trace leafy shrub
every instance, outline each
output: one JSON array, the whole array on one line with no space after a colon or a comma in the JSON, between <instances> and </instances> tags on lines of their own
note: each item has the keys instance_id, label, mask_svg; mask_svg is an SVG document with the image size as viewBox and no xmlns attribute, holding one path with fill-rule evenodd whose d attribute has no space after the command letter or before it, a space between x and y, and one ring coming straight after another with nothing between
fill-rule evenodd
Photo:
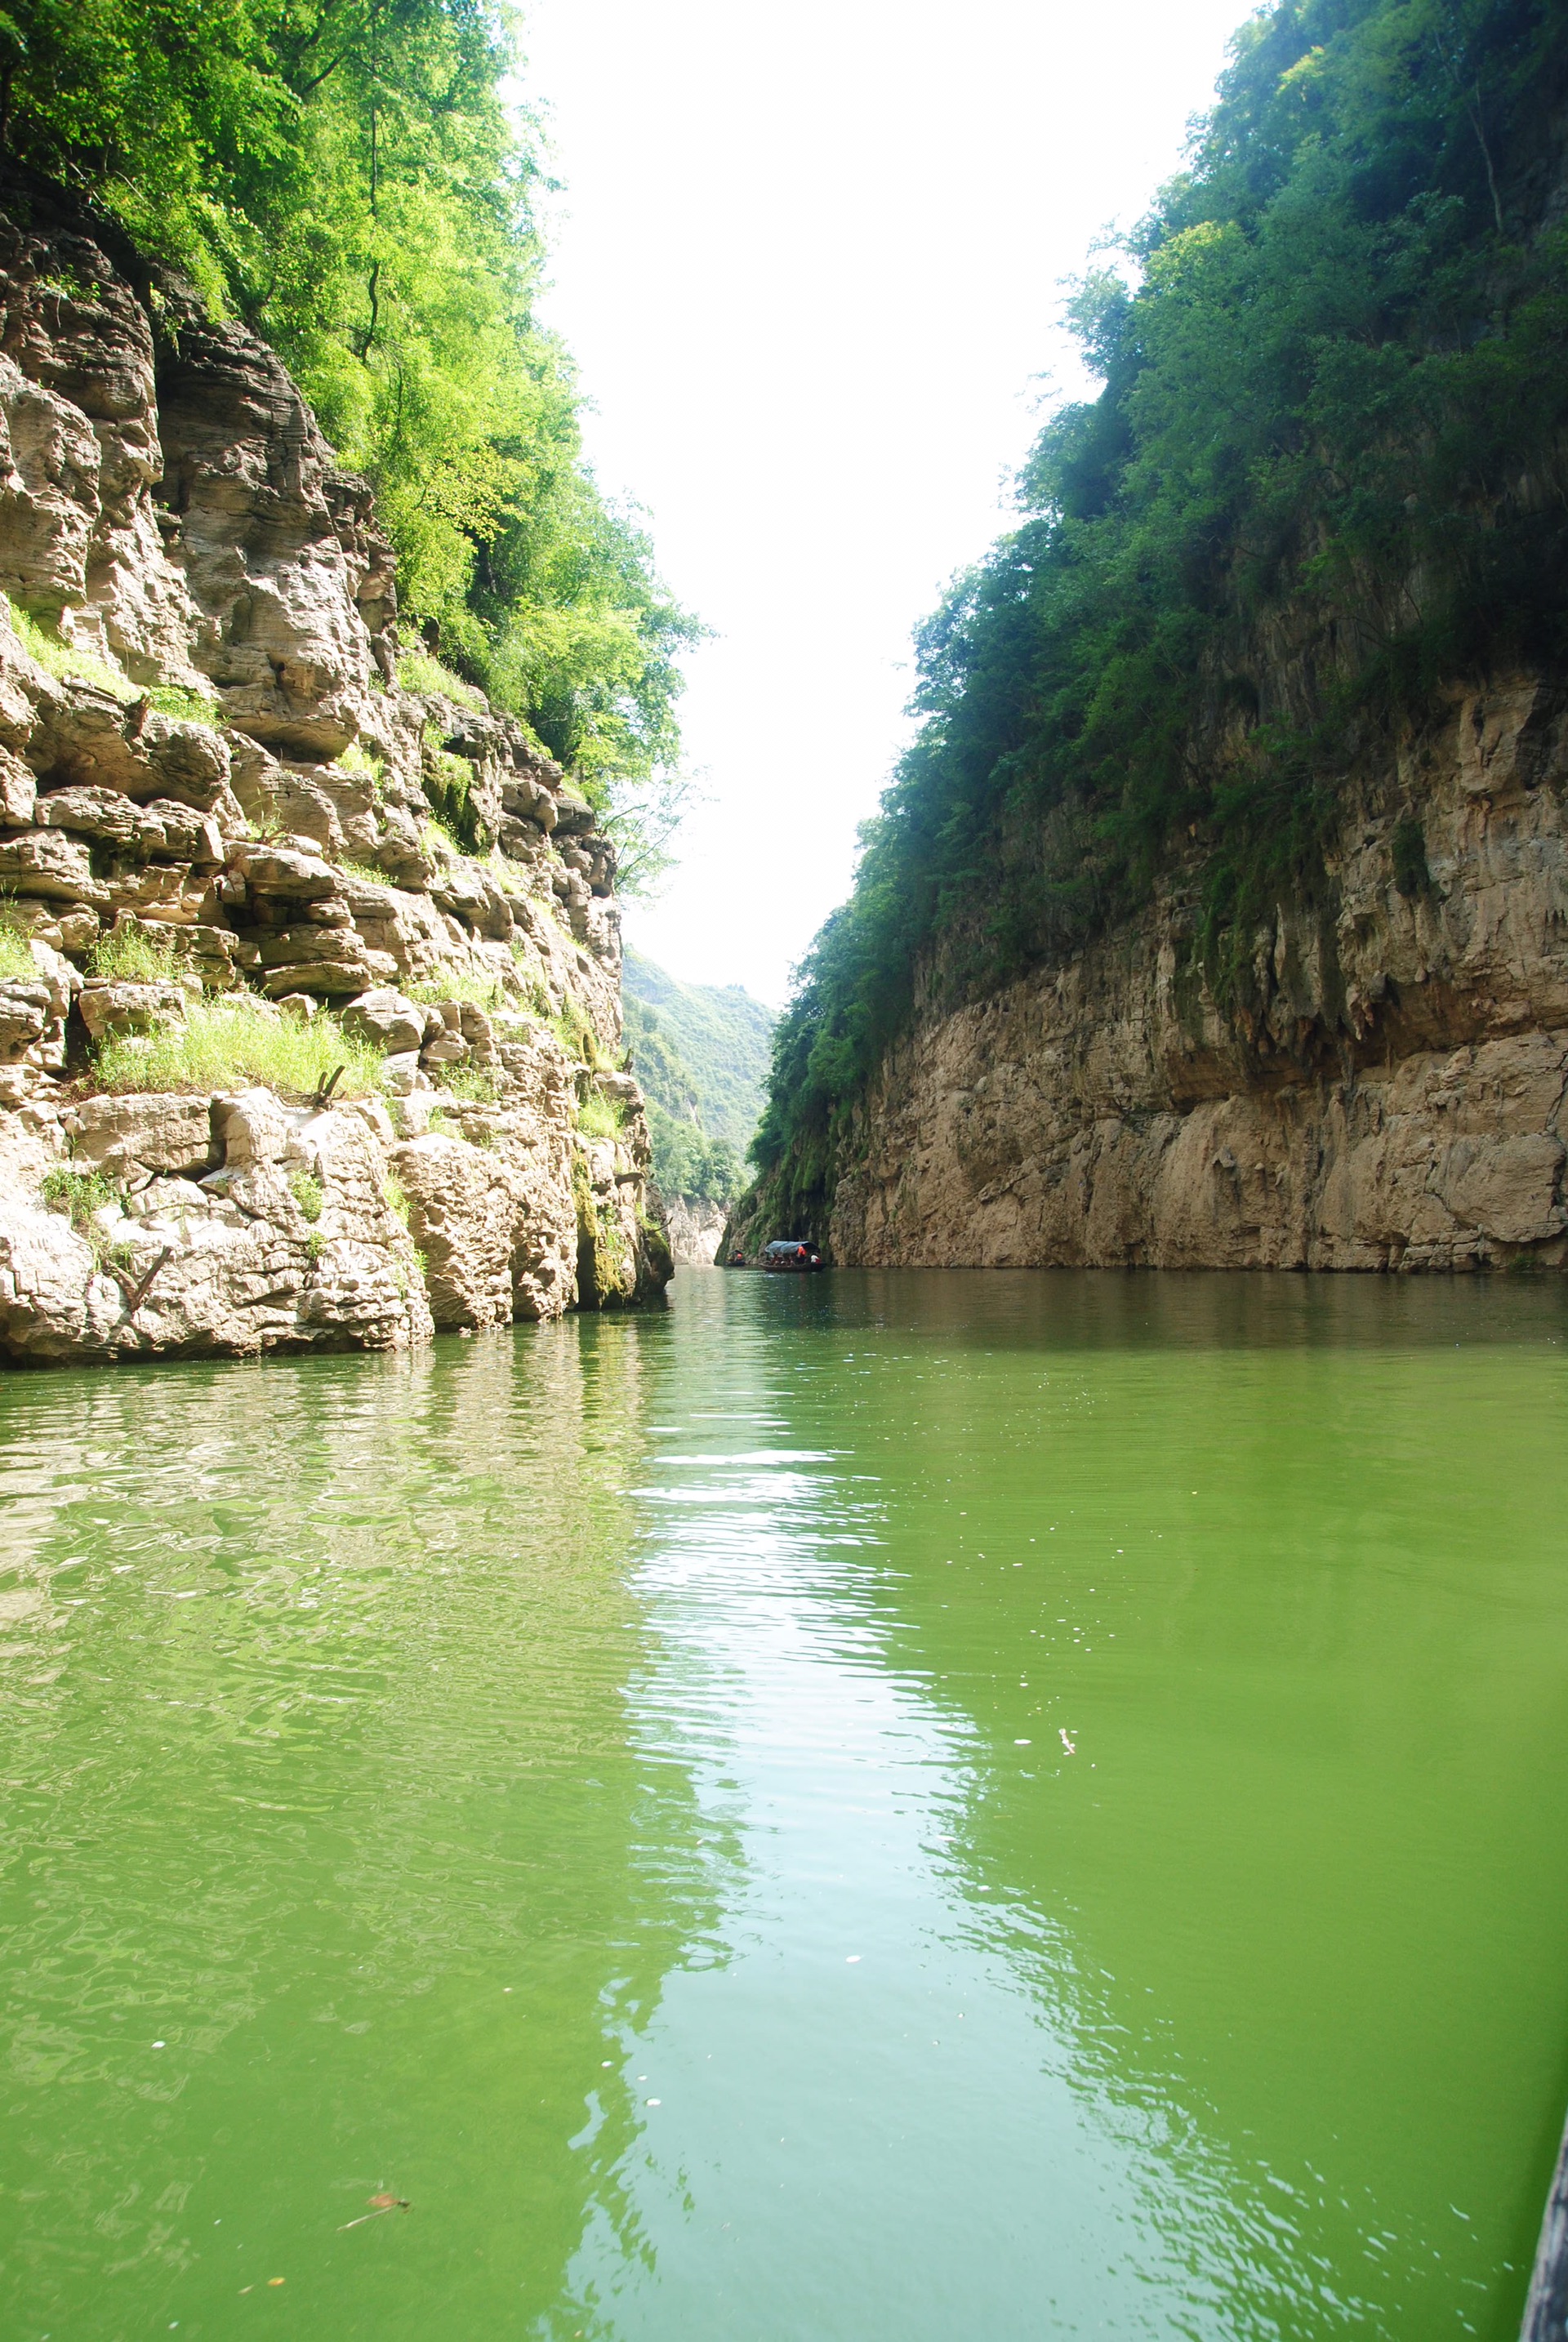
<instances>
[{"instance_id":1,"label":"leafy shrub","mask_svg":"<svg viewBox=\"0 0 1568 2342\"><path fill-rule=\"evenodd\" d=\"M369 1095L377 1088L384 1054L356 1036L346 1036L335 1017L325 1013L309 1021L287 1014L275 1023L240 996L190 1003L185 1021L145 1038L110 1036L99 1046L94 1064L97 1086L110 1092L217 1091L257 1084L300 1101L311 1100L338 1066L344 1069L332 1094L335 1099Z\"/></svg>"},{"instance_id":2,"label":"leafy shrub","mask_svg":"<svg viewBox=\"0 0 1568 2342\"><path fill-rule=\"evenodd\" d=\"M304 1218L313 1225L320 1220L324 1209L325 1191L322 1181L318 1176L301 1165L291 1168L288 1174L288 1183Z\"/></svg>"}]
</instances>

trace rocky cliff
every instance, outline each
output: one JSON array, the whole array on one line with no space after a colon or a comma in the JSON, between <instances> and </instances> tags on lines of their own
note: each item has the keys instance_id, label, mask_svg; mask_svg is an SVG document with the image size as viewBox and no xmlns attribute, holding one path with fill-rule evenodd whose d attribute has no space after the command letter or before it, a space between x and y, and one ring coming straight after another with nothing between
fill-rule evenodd
<instances>
[{"instance_id":1,"label":"rocky cliff","mask_svg":"<svg viewBox=\"0 0 1568 2342\"><path fill-rule=\"evenodd\" d=\"M365 482L342 472L279 360L242 325L220 324L49 189L30 187L0 215L0 1352L33 1360L416 1343L431 1333L653 1297L670 1274L639 1090L621 1066L620 946L612 849L587 806L525 732L425 658L400 681L394 569Z\"/></svg>"},{"instance_id":2,"label":"rocky cliff","mask_svg":"<svg viewBox=\"0 0 1568 2342\"><path fill-rule=\"evenodd\" d=\"M1283 903L1256 937L1251 969L1223 1008L1200 975L1198 871L1174 872L1149 908L1076 955L984 998L944 1008L932 970L914 1026L888 1055L840 1146L814 1232L838 1262L881 1265L1257 1266L1416 1270L1568 1266L1563 1106L1568 1073L1568 695L1533 675L1450 699L1422 730L1371 752L1343 784L1343 815L1318 904ZM724 1238L753 1249L780 1229L777 1189L764 1183Z\"/></svg>"},{"instance_id":3,"label":"rocky cliff","mask_svg":"<svg viewBox=\"0 0 1568 2342\"><path fill-rule=\"evenodd\" d=\"M673 1257L677 1266L710 1267L714 1265L727 1217L724 1206L705 1197L686 1197L677 1194L666 1198L668 1236Z\"/></svg>"}]
</instances>

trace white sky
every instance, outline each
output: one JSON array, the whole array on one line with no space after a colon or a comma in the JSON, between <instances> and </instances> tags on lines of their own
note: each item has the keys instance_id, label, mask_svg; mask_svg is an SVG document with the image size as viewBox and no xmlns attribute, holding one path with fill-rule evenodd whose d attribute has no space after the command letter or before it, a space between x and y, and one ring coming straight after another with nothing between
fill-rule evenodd
<instances>
[{"instance_id":1,"label":"white sky","mask_svg":"<svg viewBox=\"0 0 1568 2342\"><path fill-rule=\"evenodd\" d=\"M823 916L848 892L857 825L872 813L907 731L911 632L951 577L1010 523L1004 482L1037 429L1042 375L1070 393L1082 386L1059 322L1062 289L1105 225L1130 225L1180 161L1187 119L1205 106L1245 0L814 0L765 9L744 0L529 0L524 31L529 100L544 108L560 194L545 205L554 284L544 313L575 351L588 397L587 447L605 488L644 506L664 577L716 636L690 659L683 715L687 756L707 796L682 828L679 865L654 905L626 904L628 938L686 980L740 983L775 1006Z\"/></svg>"}]
</instances>

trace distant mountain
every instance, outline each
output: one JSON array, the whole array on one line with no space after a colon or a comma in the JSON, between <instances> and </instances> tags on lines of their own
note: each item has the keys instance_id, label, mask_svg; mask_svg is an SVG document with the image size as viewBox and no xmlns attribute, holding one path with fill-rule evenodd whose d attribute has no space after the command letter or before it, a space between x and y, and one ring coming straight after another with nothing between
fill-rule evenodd
<instances>
[{"instance_id":1,"label":"distant mountain","mask_svg":"<svg viewBox=\"0 0 1568 2342\"><path fill-rule=\"evenodd\" d=\"M624 957L623 989L625 1036L648 1106L657 1183L664 1194L727 1203L745 1182L742 1166L763 1107L763 1086L770 1062L774 1014L738 986L720 987L683 984L628 946Z\"/></svg>"}]
</instances>

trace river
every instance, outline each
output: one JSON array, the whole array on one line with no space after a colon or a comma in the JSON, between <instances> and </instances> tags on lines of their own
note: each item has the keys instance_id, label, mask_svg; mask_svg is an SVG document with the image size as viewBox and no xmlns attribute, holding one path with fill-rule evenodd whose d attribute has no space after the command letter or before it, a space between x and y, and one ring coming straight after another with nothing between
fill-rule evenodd
<instances>
[{"instance_id":1,"label":"river","mask_svg":"<svg viewBox=\"0 0 1568 2342\"><path fill-rule=\"evenodd\" d=\"M1508 2337L1516 2324L1568 2085L1568 1294L1533 1282L942 1272L777 1279L682 1271L668 1312L444 1340L424 1356L8 1375L1 1385L0 2296L6 2342L223 2342L254 2335L325 2342L1035 2342L1035 2337Z\"/></svg>"}]
</instances>

